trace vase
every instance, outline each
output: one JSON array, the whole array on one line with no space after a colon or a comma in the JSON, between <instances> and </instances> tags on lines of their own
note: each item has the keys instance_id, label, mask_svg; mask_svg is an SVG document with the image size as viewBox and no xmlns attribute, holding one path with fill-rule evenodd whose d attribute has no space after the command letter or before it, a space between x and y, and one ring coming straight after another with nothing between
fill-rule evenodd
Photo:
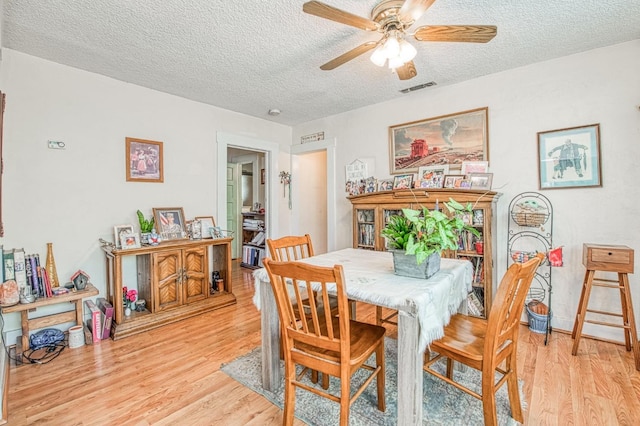
<instances>
[{"instance_id":1,"label":"vase","mask_svg":"<svg viewBox=\"0 0 640 426\"><path fill-rule=\"evenodd\" d=\"M432 253L422 264L418 265L416 259L416 255L407 255L404 250L391 250L393 254L394 266L394 273L397 275L416 278L421 278L425 279L429 278L439 271L440 267L441 259L440 253Z\"/></svg>"},{"instance_id":2,"label":"vase","mask_svg":"<svg viewBox=\"0 0 640 426\"><path fill-rule=\"evenodd\" d=\"M59 287L59 283L53 252L52 243L47 243L47 254L45 268L49 276L50 283L52 288Z\"/></svg>"},{"instance_id":3,"label":"vase","mask_svg":"<svg viewBox=\"0 0 640 426\"><path fill-rule=\"evenodd\" d=\"M130 307L128 306L126 306L124 310L125 317L126 315L127 317L131 315L131 311L132 312Z\"/></svg>"}]
</instances>

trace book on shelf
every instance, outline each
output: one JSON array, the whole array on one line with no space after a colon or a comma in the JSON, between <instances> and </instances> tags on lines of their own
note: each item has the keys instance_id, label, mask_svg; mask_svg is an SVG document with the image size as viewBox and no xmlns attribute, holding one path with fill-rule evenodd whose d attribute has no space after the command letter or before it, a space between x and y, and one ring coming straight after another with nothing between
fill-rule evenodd
<instances>
[{"instance_id":1,"label":"book on shelf","mask_svg":"<svg viewBox=\"0 0 640 426\"><path fill-rule=\"evenodd\" d=\"M468 300L468 306L470 311L473 315L480 316L484 316L484 307L477 295L476 292L473 291L468 294L467 302Z\"/></svg>"},{"instance_id":2,"label":"book on shelf","mask_svg":"<svg viewBox=\"0 0 640 426\"><path fill-rule=\"evenodd\" d=\"M14 256L13 249L3 249L3 257L5 276L5 281L10 280L15 280L14 260Z\"/></svg>"},{"instance_id":3,"label":"book on shelf","mask_svg":"<svg viewBox=\"0 0 640 426\"><path fill-rule=\"evenodd\" d=\"M101 311L96 305L94 301L89 299L85 301L85 304L90 313L90 317L87 321L87 327L91 330L93 343L99 343L102 338L101 325Z\"/></svg>"},{"instance_id":4,"label":"book on shelf","mask_svg":"<svg viewBox=\"0 0 640 426\"><path fill-rule=\"evenodd\" d=\"M40 297L46 296L42 290L38 278L38 271L36 262L34 254L27 254L26 257L26 264L27 276L29 284L31 288L31 293Z\"/></svg>"},{"instance_id":5,"label":"book on shelf","mask_svg":"<svg viewBox=\"0 0 640 426\"><path fill-rule=\"evenodd\" d=\"M260 246L264 244L265 238L265 234L263 231L259 231L253 238L250 242L252 244Z\"/></svg>"},{"instance_id":6,"label":"book on shelf","mask_svg":"<svg viewBox=\"0 0 640 426\"><path fill-rule=\"evenodd\" d=\"M23 248L13 250L14 262L14 267L15 279L18 285L19 290L21 294L23 294L28 285L27 280L26 265L26 261L25 252ZM38 295L37 291L35 294Z\"/></svg>"},{"instance_id":7,"label":"book on shelf","mask_svg":"<svg viewBox=\"0 0 640 426\"><path fill-rule=\"evenodd\" d=\"M100 297L96 299L97 305L101 312L102 324L102 340L110 338L111 324L112 324L114 308L104 297Z\"/></svg>"}]
</instances>

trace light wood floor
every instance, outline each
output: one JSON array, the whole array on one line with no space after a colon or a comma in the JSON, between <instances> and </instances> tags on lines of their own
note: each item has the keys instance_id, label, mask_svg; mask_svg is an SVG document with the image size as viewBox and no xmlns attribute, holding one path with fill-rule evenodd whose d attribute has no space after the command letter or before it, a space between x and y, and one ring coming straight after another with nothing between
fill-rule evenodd
<instances>
[{"instance_id":1,"label":"light wood floor","mask_svg":"<svg viewBox=\"0 0 640 426\"><path fill-rule=\"evenodd\" d=\"M265 399L231 379L220 371L220 366L260 345L259 313L252 304L253 284L250 270L241 269L234 263L234 287L238 300L236 305L148 332L116 341L103 341L98 345L66 350L50 364L11 366L7 409L9 425L279 425L282 421L281 411ZM532 333L523 325L519 345L519 377L523 379L526 403L525 425L640 425L640 373L634 369L632 355L621 346L587 339L581 340L579 356L571 356L571 337L565 334L553 333L548 346L543 345L543 336ZM359 305L358 320L373 320L374 308ZM393 337L396 330L388 330Z\"/></svg>"}]
</instances>

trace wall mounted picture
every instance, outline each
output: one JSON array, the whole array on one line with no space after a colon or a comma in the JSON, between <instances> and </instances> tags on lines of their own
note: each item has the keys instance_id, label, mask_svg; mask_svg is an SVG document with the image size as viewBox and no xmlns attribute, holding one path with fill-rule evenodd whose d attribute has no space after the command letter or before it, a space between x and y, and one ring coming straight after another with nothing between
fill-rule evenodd
<instances>
[{"instance_id":1,"label":"wall mounted picture","mask_svg":"<svg viewBox=\"0 0 640 426\"><path fill-rule=\"evenodd\" d=\"M583 126L542 132L538 132L538 151L539 189L553 189L577 187L602 187L599 124L592 124Z\"/></svg>"},{"instance_id":2,"label":"wall mounted picture","mask_svg":"<svg viewBox=\"0 0 640 426\"><path fill-rule=\"evenodd\" d=\"M157 229L164 241L171 240L183 239L187 238L183 208L153 208L153 213L156 225L160 229Z\"/></svg>"},{"instance_id":3,"label":"wall mounted picture","mask_svg":"<svg viewBox=\"0 0 640 426\"><path fill-rule=\"evenodd\" d=\"M394 177L393 185L393 189L409 189L412 187L413 179L413 174L404 174L402 175L398 175Z\"/></svg>"},{"instance_id":4,"label":"wall mounted picture","mask_svg":"<svg viewBox=\"0 0 640 426\"><path fill-rule=\"evenodd\" d=\"M448 174L449 170L449 165L439 165L437 166L424 166L419 168L418 173L418 181L415 187L426 188L443 188L444 180L444 176Z\"/></svg>"},{"instance_id":5,"label":"wall mounted picture","mask_svg":"<svg viewBox=\"0 0 640 426\"><path fill-rule=\"evenodd\" d=\"M127 225L118 225L114 226L114 241L117 249L118 248L122 248L121 243L121 235L123 234L134 233L134 229L133 225L129 224L125 224Z\"/></svg>"},{"instance_id":6,"label":"wall mounted picture","mask_svg":"<svg viewBox=\"0 0 640 426\"><path fill-rule=\"evenodd\" d=\"M390 169L392 174L417 172L419 167L435 165L449 165L450 169L459 170L463 161L488 161L488 107L476 109L393 126L389 127L390 139Z\"/></svg>"},{"instance_id":7,"label":"wall mounted picture","mask_svg":"<svg viewBox=\"0 0 640 426\"><path fill-rule=\"evenodd\" d=\"M466 175L473 173L488 173L488 161L463 161L461 168L461 174Z\"/></svg>"},{"instance_id":8,"label":"wall mounted picture","mask_svg":"<svg viewBox=\"0 0 640 426\"><path fill-rule=\"evenodd\" d=\"M468 179L471 183L471 189L491 190L493 173L471 173L468 175Z\"/></svg>"},{"instance_id":9,"label":"wall mounted picture","mask_svg":"<svg viewBox=\"0 0 640 426\"><path fill-rule=\"evenodd\" d=\"M163 143L154 141L126 137L125 159L126 181L131 182L163 182Z\"/></svg>"}]
</instances>

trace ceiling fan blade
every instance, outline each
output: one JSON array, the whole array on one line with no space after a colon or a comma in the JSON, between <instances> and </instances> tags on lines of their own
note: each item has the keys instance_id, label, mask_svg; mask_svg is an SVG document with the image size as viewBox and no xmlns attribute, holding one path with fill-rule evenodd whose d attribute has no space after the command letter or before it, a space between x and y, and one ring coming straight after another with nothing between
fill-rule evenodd
<instances>
[{"instance_id":1,"label":"ceiling fan blade","mask_svg":"<svg viewBox=\"0 0 640 426\"><path fill-rule=\"evenodd\" d=\"M378 31L378 24L370 19L364 18L339 9L333 7L318 1L310 1L303 4L303 11L306 13L361 29L369 31Z\"/></svg>"},{"instance_id":2,"label":"ceiling fan blade","mask_svg":"<svg viewBox=\"0 0 640 426\"><path fill-rule=\"evenodd\" d=\"M398 15L401 21L406 22L414 22L418 20L423 14L436 0L406 0L400 9Z\"/></svg>"},{"instance_id":3,"label":"ceiling fan blade","mask_svg":"<svg viewBox=\"0 0 640 426\"><path fill-rule=\"evenodd\" d=\"M493 39L497 33L497 27L490 25L430 25L424 26L417 29L414 34L415 38L420 41L460 42L465 42L486 43Z\"/></svg>"},{"instance_id":4,"label":"ceiling fan blade","mask_svg":"<svg viewBox=\"0 0 640 426\"><path fill-rule=\"evenodd\" d=\"M417 75L417 71L413 62L414 61L410 61L406 63L401 67L396 68L396 73L397 73L400 80L408 80L416 76Z\"/></svg>"},{"instance_id":5,"label":"ceiling fan blade","mask_svg":"<svg viewBox=\"0 0 640 426\"><path fill-rule=\"evenodd\" d=\"M376 47L380 43L372 41L363 44L341 55L326 63L320 67L323 70L332 70L345 63L359 56Z\"/></svg>"}]
</instances>

